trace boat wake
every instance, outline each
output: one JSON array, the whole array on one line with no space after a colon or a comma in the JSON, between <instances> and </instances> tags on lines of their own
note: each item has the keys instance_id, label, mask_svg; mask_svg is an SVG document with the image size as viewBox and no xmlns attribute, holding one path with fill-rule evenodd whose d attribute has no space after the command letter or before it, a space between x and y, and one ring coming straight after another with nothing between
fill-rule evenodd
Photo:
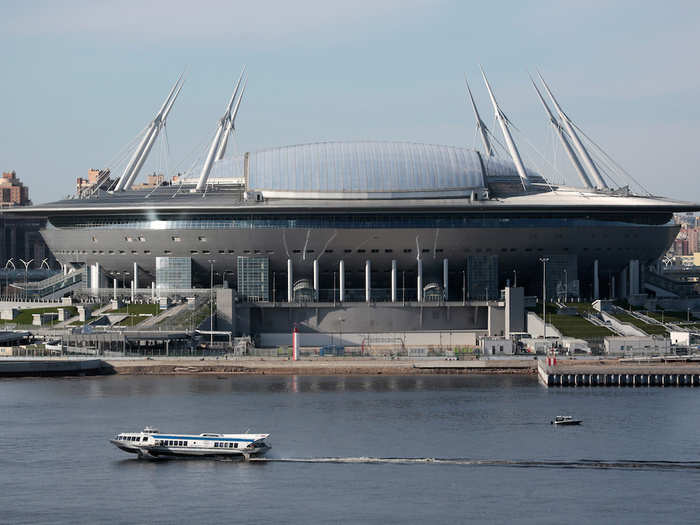
<instances>
[{"instance_id":1,"label":"boat wake","mask_svg":"<svg viewBox=\"0 0 700 525\"><path fill-rule=\"evenodd\" d=\"M640 470L700 470L700 462L631 460L609 460L585 459L569 461L549 460L519 460L497 459L447 458L415 458L347 457L289 458L252 457L249 462L268 463L318 463L341 464L419 464L442 465L491 466L526 468L609 469Z\"/></svg>"}]
</instances>

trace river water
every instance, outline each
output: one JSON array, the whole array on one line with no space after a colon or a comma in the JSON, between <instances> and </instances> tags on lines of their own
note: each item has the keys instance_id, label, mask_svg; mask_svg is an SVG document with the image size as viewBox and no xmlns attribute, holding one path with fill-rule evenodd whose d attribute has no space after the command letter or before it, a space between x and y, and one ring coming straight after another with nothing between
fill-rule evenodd
<instances>
[{"instance_id":1,"label":"river water","mask_svg":"<svg viewBox=\"0 0 700 525\"><path fill-rule=\"evenodd\" d=\"M698 434L700 427L700 390L689 388L543 388L531 376L387 376L307 377L303 376L173 377L121 376L71 379L0 379L0 523L410 523L519 522L528 523L601 522L613 523L698 521L700 481ZM139 431L148 424L170 432L271 432L273 447L264 461L246 463L210 460L142 461L115 448L107 440L118 431ZM556 428L548 423L556 414L572 414L585 420L581 427Z\"/></svg>"}]
</instances>

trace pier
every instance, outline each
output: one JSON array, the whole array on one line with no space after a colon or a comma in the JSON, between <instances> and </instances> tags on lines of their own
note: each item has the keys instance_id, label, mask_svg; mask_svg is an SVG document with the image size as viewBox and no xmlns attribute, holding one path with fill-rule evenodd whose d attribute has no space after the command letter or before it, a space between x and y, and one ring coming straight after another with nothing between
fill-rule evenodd
<instances>
[{"instance_id":1,"label":"pier","mask_svg":"<svg viewBox=\"0 0 700 525\"><path fill-rule=\"evenodd\" d=\"M666 363L660 362L638 363L617 362L613 363L587 362L548 364L546 360L542 359L538 363L538 377L540 382L547 387L667 387L675 386L694 387L700 386L700 363Z\"/></svg>"}]
</instances>

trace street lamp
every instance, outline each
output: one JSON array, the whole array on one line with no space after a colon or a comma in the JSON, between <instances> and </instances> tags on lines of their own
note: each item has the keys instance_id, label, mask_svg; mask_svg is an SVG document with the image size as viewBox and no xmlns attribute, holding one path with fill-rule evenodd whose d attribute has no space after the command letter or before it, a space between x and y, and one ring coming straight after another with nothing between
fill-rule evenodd
<instances>
[{"instance_id":1,"label":"street lamp","mask_svg":"<svg viewBox=\"0 0 700 525\"><path fill-rule=\"evenodd\" d=\"M568 301L568 280L567 269L565 268L563 269L564 277L564 302L567 303Z\"/></svg>"},{"instance_id":2,"label":"street lamp","mask_svg":"<svg viewBox=\"0 0 700 525\"><path fill-rule=\"evenodd\" d=\"M543 263L543 278L542 299L543 303L542 307L543 315L543 337L545 346L545 350L547 348L546 333L546 264L549 260L549 257L542 257L538 260Z\"/></svg>"},{"instance_id":3,"label":"street lamp","mask_svg":"<svg viewBox=\"0 0 700 525\"><path fill-rule=\"evenodd\" d=\"M516 269L513 269L514 280L513 285L514 288L517 287L517 273Z\"/></svg>"},{"instance_id":4,"label":"street lamp","mask_svg":"<svg viewBox=\"0 0 700 525\"><path fill-rule=\"evenodd\" d=\"M215 262L214 258L207 261L210 263L210 350L213 346L213 265Z\"/></svg>"},{"instance_id":5,"label":"street lamp","mask_svg":"<svg viewBox=\"0 0 700 525\"><path fill-rule=\"evenodd\" d=\"M30 259L29 261L25 261L22 259L20 259L20 263L21 261L25 266L25 271L24 290L24 294L25 302L27 299L27 279L28 267L34 259Z\"/></svg>"},{"instance_id":6,"label":"street lamp","mask_svg":"<svg viewBox=\"0 0 700 525\"><path fill-rule=\"evenodd\" d=\"M6 262L5 269L5 278L6 284L5 288L6 294L8 291L9 285L8 272L7 274L8 268L8 266L11 265L14 271L15 269L16 271L16 267L13 261L13 258L11 258Z\"/></svg>"}]
</instances>

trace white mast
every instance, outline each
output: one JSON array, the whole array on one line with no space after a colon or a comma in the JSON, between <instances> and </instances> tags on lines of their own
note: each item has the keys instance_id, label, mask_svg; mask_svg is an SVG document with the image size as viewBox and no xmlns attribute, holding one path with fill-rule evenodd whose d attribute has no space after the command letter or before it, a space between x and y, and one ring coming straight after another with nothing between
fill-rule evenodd
<instances>
[{"instance_id":1,"label":"white mast","mask_svg":"<svg viewBox=\"0 0 700 525\"><path fill-rule=\"evenodd\" d=\"M474 112L478 130L485 149L486 154L489 156L494 156L494 152L487 135L488 129L480 117L471 91L465 74L465 82L468 92L472 108Z\"/></svg>"},{"instance_id":2,"label":"white mast","mask_svg":"<svg viewBox=\"0 0 700 525\"><path fill-rule=\"evenodd\" d=\"M571 121L558 104L547 84L539 73L537 73L555 107L567 132L571 138L577 151L582 159L585 166L595 182L597 187L603 189L608 188L598 169L584 146L575 131Z\"/></svg>"},{"instance_id":3,"label":"white mast","mask_svg":"<svg viewBox=\"0 0 700 525\"><path fill-rule=\"evenodd\" d=\"M223 159L231 131L236 128L234 126L237 112L246 87L247 79L244 82L243 87L233 110L231 108L234 100L238 92L238 89L245 72L245 67L237 83L232 97L227 108L227 113L229 116L226 127L217 152L215 160L219 160Z\"/></svg>"},{"instance_id":4,"label":"white mast","mask_svg":"<svg viewBox=\"0 0 700 525\"><path fill-rule=\"evenodd\" d=\"M507 124L507 119L501 110L497 103L494 95L489 84L485 74L482 68L482 75L494 108L495 114L503 133L508 149L522 182L523 187L527 190L528 184L528 177L521 158L513 139Z\"/></svg>"},{"instance_id":5,"label":"white mast","mask_svg":"<svg viewBox=\"0 0 700 525\"><path fill-rule=\"evenodd\" d=\"M540 100L548 115L551 123L556 130L561 141L567 153L579 176L585 187L589 188L593 188L593 187L579 160L576 156L570 144L565 135L561 124L555 117L540 92L533 79L531 77L531 81L535 89Z\"/></svg>"},{"instance_id":6,"label":"white mast","mask_svg":"<svg viewBox=\"0 0 700 525\"><path fill-rule=\"evenodd\" d=\"M162 115L160 121L153 130L141 156L134 167L130 176L123 188L125 190L129 190L136 179L144 163L147 158L160 130L165 126L167 117L173 105L181 90L184 83L178 87L178 88Z\"/></svg>"},{"instance_id":7,"label":"white mast","mask_svg":"<svg viewBox=\"0 0 700 525\"><path fill-rule=\"evenodd\" d=\"M226 111L222 118L220 119L215 136L210 146L208 153L201 171L199 179L195 189L195 191L203 191L206 187L207 181L222 140L222 137L231 118L231 107L234 97L232 96L227 106ZM235 95L238 86L235 87L234 94ZM239 106L236 105L236 112Z\"/></svg>"},{"instance_id":8,"label":"white mast","mask_svg":"<svg viewBox=\"0 0 700 525\"><path fill-rule=\"evenodd\" d=\"M180 85L182 78L182 74L180 76L168 95L160 109L153 120L150 124L144 136L135 151L126 167L115 188L115 191L120 191L124 189L136 165L144 152L151 137L160 123L163 113L168 107L171 100L176 90L179 92L178 86Z\"/></svg>"}]
</instances>

